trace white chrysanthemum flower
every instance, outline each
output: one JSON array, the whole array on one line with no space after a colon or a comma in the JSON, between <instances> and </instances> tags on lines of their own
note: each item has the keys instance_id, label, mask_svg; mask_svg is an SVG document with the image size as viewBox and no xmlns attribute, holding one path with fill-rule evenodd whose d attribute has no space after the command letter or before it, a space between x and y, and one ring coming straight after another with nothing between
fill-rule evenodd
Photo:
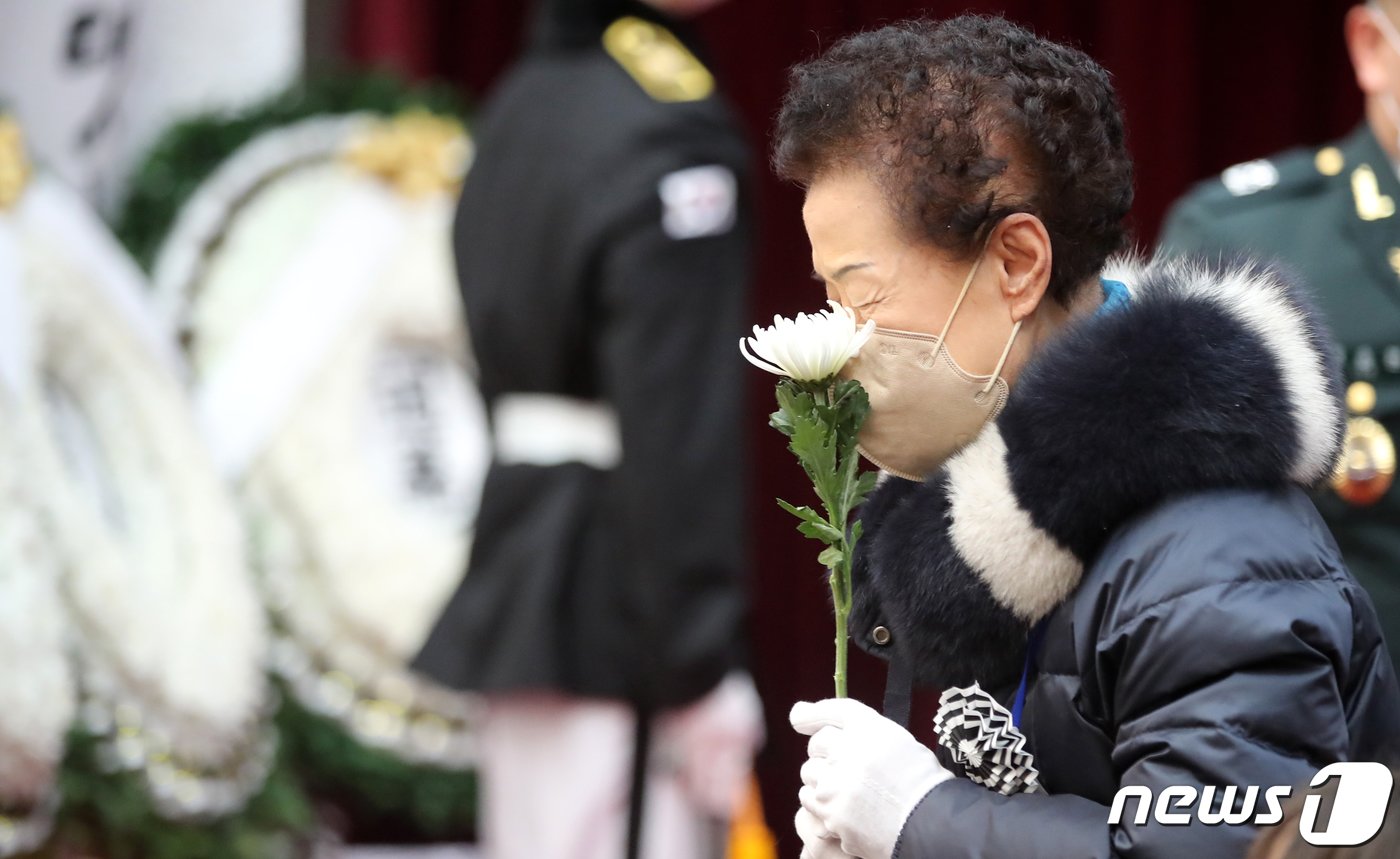
<instances>
[{"instance_id":1,"label":"white chrysanthemum flower","mask_svg":"<svg viewBox=\"0 0 1400 859\"><path fill-rule=\"evenodd\" d=\"M834 377L870 338L875 328L873 320L858 326L854 312L834 301L828 301L829 309L810 314L801 313L794 319L775 316L773 325L766 328L754 327L754 337L740 339L740 349L745 358L757 368L801 382L823 381Z\"/></svg>"}]
</instances>

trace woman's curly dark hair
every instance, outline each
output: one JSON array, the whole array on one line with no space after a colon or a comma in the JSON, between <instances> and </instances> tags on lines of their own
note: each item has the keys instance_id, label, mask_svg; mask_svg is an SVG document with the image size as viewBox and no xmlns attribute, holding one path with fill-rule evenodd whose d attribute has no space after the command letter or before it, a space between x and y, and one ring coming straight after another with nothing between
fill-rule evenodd
<instances>
[{"instance_id":1,"label":"woman's curly dark hair","mask_svg":"<svg viewBox=\"0 0 1400 859\"><path fill-rule=\"evenodd\" d=\"M1049 292L1062 305L1126 242L1124 221L1133 200L1133 173L1119 103L1106 71L1082 52L1043 39L999 17L965 16L939 22L913 20L845 38L815 60L794 67L778 120L773 162L780 175L806 186L826 170L855 166L868 170L882 188L900 222L942 248L971 257L994 225L1011 213L1028 212L1042 220L1052 241L1053 261Z\"/></svg>"}]
</instances>

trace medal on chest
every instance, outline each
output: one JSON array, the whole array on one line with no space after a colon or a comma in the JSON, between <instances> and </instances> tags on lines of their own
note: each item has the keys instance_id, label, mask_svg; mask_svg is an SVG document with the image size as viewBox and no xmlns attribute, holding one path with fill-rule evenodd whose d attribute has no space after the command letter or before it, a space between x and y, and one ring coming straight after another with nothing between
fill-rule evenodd
<instances>
[{"instance_id":1,"label":"medal on chest","mask_svg":"<svg viewBox=\"0 0 1400 859\"><path fill-rule=\"evenodd\" d=\"M1349 386L1346 399L1349 415L1342 455L1333 473L1332 486L1340 498L1355 506L1366 506L1374 503L1384 496L1394 481L1396 461L1394 441L1385 427L1371 415L1376 403L1376 392L1373 385L1364 381L1356 381Z\"/></svg>"}]
</instances>

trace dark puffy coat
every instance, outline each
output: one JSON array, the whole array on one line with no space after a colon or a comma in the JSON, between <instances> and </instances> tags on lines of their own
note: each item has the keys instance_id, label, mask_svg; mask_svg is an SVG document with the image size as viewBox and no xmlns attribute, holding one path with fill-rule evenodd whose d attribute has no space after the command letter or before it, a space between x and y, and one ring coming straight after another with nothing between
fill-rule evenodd
<instances>
[{"instance_id":1,"label":"dark puffy coat","mask_svg":"<svg viewBox=\"0 0 1400 859\"><path fill-rule=\"evenodd\" d=\"M1030 629L1044 623L1022 722L1046 793L1000 796L962 777L935 788L909 818L895 853L897 859L1124 857L1242 858L1255 833L1249 826L1107 824L1110 804L1120 787L1297 785L1334 760L1389 760L1400 737L1400 692L1369 598L1351 577L1304 488L1325 479L1338 455L1343 420L1335 362L1312 306L1278 272L1243 263L1227 268L1179 262L1123 267L1113 274L1134 292L1129 307L1079 322L1031 361L995 424L924 484L887 480L863 511L867 535L857 569L854 635L868 651L909 661L922 684L1011 689L1022 675ZM884 648L870 634L878 625L892 632Z\"/></svg>"}]
</instances>

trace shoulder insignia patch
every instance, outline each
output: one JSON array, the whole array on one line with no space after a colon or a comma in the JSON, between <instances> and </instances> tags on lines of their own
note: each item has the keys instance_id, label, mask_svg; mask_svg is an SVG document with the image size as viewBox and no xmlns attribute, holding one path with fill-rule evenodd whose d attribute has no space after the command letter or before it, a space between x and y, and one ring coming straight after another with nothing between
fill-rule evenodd
<instances>
[{"instance_id":1,"label":"shoulder insignia patch","mask_svg":"<svg viewBox=\"0 0 1400 859\"><path fill-rule=\"evenodd\" d=\"M649 96L659 102L682 102L703 100L713 92L715 84L712 74L670 31L652 22L630 16L619 19L608 27L603 36L603 45L608 54L627 71Z\"/></svg>"},{"instance_id":2,"label":"shoulder insignia patch","mask_svg":"<svg viewBox=\"0 0 1400 859\"><path fill-rule=\"evenodd\" d=\"M683 169L668 174L660 180L658 190L663 206L662 230L671 238L679 240L726 233L734 226L737 206L737 179L730 169L721 165L707 165Z\"/></svg>"},{"instance_id":3,"label":"shoulder insignia patch","mask_svg":"<svg viewBox=\"0 0 1400 859\"><path fill-rule=\"evenodd\" d=\"M1245 196L1274 187L1280 180L1279 170L1272 161L1265 159L1258 159L1233 166L1223 171L1220 178L1223 185L1233 196Z\"/></svg>"}]
</instances>

